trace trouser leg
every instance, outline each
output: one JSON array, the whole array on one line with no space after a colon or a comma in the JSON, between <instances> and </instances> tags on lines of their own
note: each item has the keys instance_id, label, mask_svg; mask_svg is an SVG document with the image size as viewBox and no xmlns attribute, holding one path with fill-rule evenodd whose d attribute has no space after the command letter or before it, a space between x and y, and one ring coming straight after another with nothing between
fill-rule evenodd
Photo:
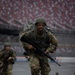
<instances>
[{"instance_id":1,"label":"trouser leg","mask_svg":"<svg viewBox=\"0 0 75 75\"><path fill-rule=\"evenodd\" d=\"M31 71L31 75L39 75L40 68L39 59L37 57L31 56L30 59L30 65Z\"/></svg>"},{"instance_id":2,"label":"trouser leg","mask_svg":"<svg viewBox=\"0 0 75 75\"><path fill-rule=\"evenodd\" d=\"M49 73L51 70L49 63L47 58L44 57L41 61L40 59L41 72L41 75L49 75Z\"/></svg>"},{"instance_id":3,"label":"trouser leg","mask_svg":"<svg viewBox=\"0 0 75 75\"><path fill-rule=\"evenodd\" d=\"M7 68L7 75L12 75L12 69L13 65L11 64L9 64Z\"/></svg>"}]
</instances>

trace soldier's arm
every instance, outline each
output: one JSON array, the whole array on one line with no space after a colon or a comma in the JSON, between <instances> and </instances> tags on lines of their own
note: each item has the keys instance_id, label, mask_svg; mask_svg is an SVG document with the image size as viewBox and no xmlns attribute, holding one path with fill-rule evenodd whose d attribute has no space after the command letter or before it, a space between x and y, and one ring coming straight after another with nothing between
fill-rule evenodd
<instances>
[{"instance_id":1,"label":"soldier's arm","mask_svg":"<svg viewBox=\"0 0 75 75\"><path fill-rule=\"evenodd\" d=\"M27 43L20 40L22 44L24 49L27 49L28 48L30 44ZM28 37L29 37L29 34L27 32L25 33L21 36L21 38Z\"/></svg>"},{"instance_id":2,"label":"soldier's arm","mask_svg":"<svg viewBox=\"0 0 75 75\"><path fill-rule=\"evenodd\" d=\"M16 58L16 53L17 52L13 51L12 56L14 58Z\"/></svg>"},{"instance_id":3,"label":"soldier's arm","mask_svg":"<svg viewBox=\"0 0 75 75\"><path fill-rule=\"evenodd\" d=\"M48 48L47 47L47 51L52 53L56 50L58 46L56 37L51 33L49 33L50 40L50 44Z\"/></svg>"},{"instance_id":4,"label":"soldier's arm","mask_svg":"<svg viewBox=\"0 0 75 75\"><path fill-rule=\"evenodd\" d=\"M14 59L12 60L16 60L16 53L13 49L11 52L11 56L7 59L9 60Z\"/></svg>"},{"instance_id":5,"label":"soldier's arm","mask_svg":"<svg viewBox=\"0 0 75 75\"><path fill-rule=\"evenodd\" d=\"M12 64L14 64L16 60L16 52L13 50L10 51L12 52L10 57L8 58L8 62Z\"/></svg>"},{"instance_id":6,"label":"soldier's arm","mask_svg":"<svg viewBox=\"0 0 75 75\"><path fill-rule=\"evenodd\" d=\"M29 44L25 42L21 42L24 49L24 50L28 48Z\"/></svg>"}]
</instances>

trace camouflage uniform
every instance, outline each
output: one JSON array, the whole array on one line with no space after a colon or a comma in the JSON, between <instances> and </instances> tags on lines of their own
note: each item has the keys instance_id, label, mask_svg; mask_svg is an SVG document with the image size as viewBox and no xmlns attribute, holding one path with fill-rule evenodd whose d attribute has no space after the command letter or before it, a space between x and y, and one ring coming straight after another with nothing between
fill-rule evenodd
<instances>
[{"instance_id":1,"label":"camouflage uniform","mask_svg":"<svg viewBox=\"0 0 75 75\"><path fill-rule=\"evenodd\" d=\"M1 75L12 75L12 71L13 65L16 59L16 55L15 51L14 51L11 49L8 51L7 52L5 48L10 45L7 45L9 44L5 45L3 50L0 51L0 60L3 64L2 70L3 68L3 70ZM9 61L10 56L11 58Z\"/></svg>"},{"instance_id":2,"label":"camouflage uniform","mask_svg":"<svg viewBox=\"0 0 75 75\"><path fill-rule=\"evenodd\" d=\"M50 32L46 30L44 30L44 33L40 36L38 35L36 29L34 29L32 30L27 32L23 35L22 36L22 37L27 36L25 37L30 37L38 46L42 51L48 50L51 54L52 53L56 50L57 46L57 41L54 35ZM30 62L29 60L30 64L29 63L31 70L31 74L34 75L40 75L41 72L41 75L49 75L50 70L51 70L50 66L48 62L48 58L45 56L41 54L39 55L35 53L34 54L34 49L33 51L29 51L30 57ZM43 19L40 19L36 20L35 26L36 25L38 25L36 24L42 22L46 25L45 21ZM27 50L29 44L22 41L24 43L22 43L24 48Z\"/></svg>"}]
</instances>

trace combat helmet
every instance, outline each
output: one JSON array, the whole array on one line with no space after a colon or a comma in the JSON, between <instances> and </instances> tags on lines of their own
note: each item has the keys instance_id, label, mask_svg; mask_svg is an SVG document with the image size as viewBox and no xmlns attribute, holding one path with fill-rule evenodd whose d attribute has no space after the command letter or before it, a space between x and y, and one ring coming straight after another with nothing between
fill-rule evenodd
<instances>
[{"instance_id":1,"label":"combat helmet","mask_svg":"<svg viewBox=\"0 0 75 75\"><path fill-rule=\"evenodd\" d=\"M10 46L12 45L8 42L7 41L4 45L5 47Z\"/></svg>"},{"instance_id":2,"label":"combat helmet","mask_svg":"<svg viewBox=\"0 0 75 75\"><path fill-rule=\"evenodd\" d=\"M45 26L46 24L45 19L41 18L40 18L36 20L35 25L35 26L39 23L44 23Z\"/></svg>"}]
</instances>

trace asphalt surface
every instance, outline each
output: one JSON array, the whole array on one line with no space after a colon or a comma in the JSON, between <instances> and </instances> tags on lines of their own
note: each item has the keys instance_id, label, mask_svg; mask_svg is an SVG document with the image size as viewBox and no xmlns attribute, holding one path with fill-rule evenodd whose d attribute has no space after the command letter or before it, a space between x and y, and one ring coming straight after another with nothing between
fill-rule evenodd
<instances>
[{"instance_id":1,"label":"asphalt surface","mask_svg":"<svg viewBox=\"0 0 75 75\"><path fill-rule=\"evenodd\" d=\"M61 65L61 67L56 64L52 62L50 62L51 70L50 74L48 75L75 75L75 63L60 63ZM13 67L13 75L31 75L31 74L28 61L26 62L16 62ZM57 73L59 74L56 74Z\"/></svg>"}]
</instances>

